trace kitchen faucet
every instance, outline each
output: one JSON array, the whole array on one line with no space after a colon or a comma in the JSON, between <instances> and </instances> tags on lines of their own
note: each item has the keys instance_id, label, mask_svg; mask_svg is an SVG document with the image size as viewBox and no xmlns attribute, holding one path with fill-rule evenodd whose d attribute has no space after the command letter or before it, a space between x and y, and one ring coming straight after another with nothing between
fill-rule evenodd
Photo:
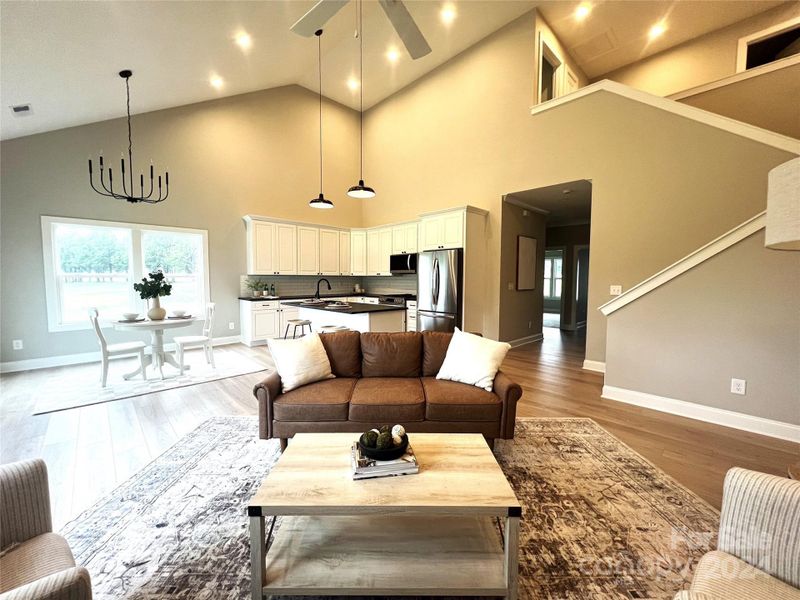
<instances>
[{"instance_id":1,"label":"kitchen faucet","mask_svg":"<svg viewBox=\"0 0 800 600\"><path fill-rule=\"evenodd\" d=\"M328 291L331 291L332 289L330 282L325 278L322 278L317 281L316 290L316 292L314 298L316 299L320 299L320 283L324 281L327 285Z\"/></svg>"}]
</instances>

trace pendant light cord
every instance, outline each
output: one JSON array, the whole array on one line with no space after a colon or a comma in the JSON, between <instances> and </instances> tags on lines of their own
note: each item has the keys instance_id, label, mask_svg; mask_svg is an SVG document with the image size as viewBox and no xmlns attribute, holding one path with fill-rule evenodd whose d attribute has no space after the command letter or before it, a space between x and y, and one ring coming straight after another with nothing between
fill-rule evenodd
<instances>
[{"instance_id":1,"label":"pendant light cord","mask_svg":"<svg viewBox=\"0 0 800 600\"><path fill-rule=\"evenodd\" d=\"M132 151L132 135L131 124L130 101L129 77L125 77L126 91L127 129L128 127L128 151L129 159L130 185L131 189L130 194L133 195L133 174ZM124 184L124 177L123 182Z\"/></svg>"},{"instance_id":2,"label":"pendant light cord","mask_svg":"<svg viewBox=\"0 0 800 600\"><path fill-rule=\"evenodd\" d=\"M360 46L359 50L360 58L360 79L359 83L360 91L360 180L363 180L363 167L364 163L363 142L363 64L363 0L358 0L359 14L358 24L359 42Z\"/></svg>"},{"instance_id":3,"label":"pendant light cord","mask_svg":"<svg viewBox=\"0 0 800 600\"><path fill-rule=\"evenodd\" d=\"M319 84L319 121L320 125L319 130L319 143L320 165L320 193L322 196L324 187L323 184L323 145L322 122L322 78L321 55L321 42L322 30L317 31L318 43L318 62Z\"/></svg>"}]
</instances>

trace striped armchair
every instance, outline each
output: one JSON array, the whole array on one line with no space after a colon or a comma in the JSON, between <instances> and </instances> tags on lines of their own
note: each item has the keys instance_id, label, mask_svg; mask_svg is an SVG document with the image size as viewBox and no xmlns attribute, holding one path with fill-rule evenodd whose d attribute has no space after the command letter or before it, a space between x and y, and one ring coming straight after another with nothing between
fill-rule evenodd
<instances>
[{"instance_id":1,"label":"striped armchair","mask_svg":"<svg viewBox=\"0 0 800 600\"><path fill-rule=\"evenodd\" d=\"M0 465L0 600L90 600L92 596L89 573L83 567L77 567L67 541L61 536L52 532L52 526L46 464L39 459Z\"/></svg>"},{"instance_id":2,"label":"striped armchair","mask_svg":"<svg viewBox=\"0 0 800 600\"><path fill-rule=\"evenodd\" d=\"M800 600L800 505L800 481L793 480L734 467L728 471L725 480L717 550L705 554L699 562L689 590L677 593L675 600Z\"/></svg>"}]
</instances>

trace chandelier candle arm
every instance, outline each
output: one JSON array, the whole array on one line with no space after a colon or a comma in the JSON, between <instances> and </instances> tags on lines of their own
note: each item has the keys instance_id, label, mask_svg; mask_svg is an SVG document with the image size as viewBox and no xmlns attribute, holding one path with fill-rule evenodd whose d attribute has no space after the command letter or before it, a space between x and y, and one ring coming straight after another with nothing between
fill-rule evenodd
<instances>
[{"instance_id":1,"label":"chandelier candle arm","mask_svg":"<svg viewBox=\"0 0 800 600\"><path fill-rule=\"evenodd\" d=\"M120 157L120 169L122 181L122 193L115 192L113 186L113 169L108 167L108 186L105 181L105 167L102 149L99 158L99 189L95 182L92 159L89 159L89 168L90 186L97 194L133 203L143 202L153 204L166 200L169 194L169 173L165 171L162 185L162 176L158 175L158 197L152 197L155 190L154 179L154 168L151 161L150 170L150 190L146 196L144 192L144 174L140 173L139 179L140 185L140 195L135 197L135 176L132 146L132 132L130 106L130 91L129 80L132 75L132 71L128 70L119 71L119 76L125 80L126 88L126 104L128 145L127 170L124 154Z\"/></svg>"}]
</instances>

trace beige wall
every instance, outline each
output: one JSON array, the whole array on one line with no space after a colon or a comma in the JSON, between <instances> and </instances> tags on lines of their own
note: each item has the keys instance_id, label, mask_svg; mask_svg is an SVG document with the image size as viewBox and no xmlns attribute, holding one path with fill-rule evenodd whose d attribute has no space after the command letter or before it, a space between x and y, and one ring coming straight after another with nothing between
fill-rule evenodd
<instances>
[{"instance_id":1,"label":"beige wall","mask_svg":"<svg viewBox=\"0 0 800 600\"><path fill-rule=\"evenodd\" d=\"M764 234L762 230L691 270L613 313L609 316L607 361L605 381L607 385L800 425L800 312L797 307L800 296L800 253L764 249ZM734 395L729 392L731 377L747 380L747 395Z\"/></svg>"},{"instance_id":2,"label":"beige wall","mask_svg":"<svg viewBox=\"0 0 800 600\"><path fill-rule=\"evenodd\" d=\"M208 229L209 241L211 298L217 303L216 337L239 334L238 299L240 274L245 273L245 229L241 216L251 213L337 225L360 226L361 205L344 194L358 178L358 113L337 104L327 102L325 113L326 153L326 196L336 201L336 210L324 211L308 208L307 201L318 194L318 97L303 88L291 86L135 116L133 120L134 158L141 168L152 158L158 168L168 167L171 175L170 200L158 205L134 205L101 197L89 190L86 159L103 149L107 158L117 156L125 148L125 120L114 120L1 142L0 186L2 282L1 320L3 362L47 356L97 351L97 345L90 331L48 333L45 304L40 215L52 215ZM24 339L24 351L11 351L11 339ZM119 335L112 331L109 340L119 341ZM235 330L227 329L232 320Z\"/></svg>"},{"instance_id":3,"label":"beige wall","mask_svg":"<svg viewBox=\"0 0 800 600\"><path fill-rule=\"evenodd\" d=\"M736 74L737 47L738 39L800 15L800 2L787 3L724 28L705 35L597 78L595 80L610 79L657 95L666 96Z\"/></svg>"},{"instance_id":4,"label":"beige wall","mask_svg":"<svg viewBox=\"0 0 800 600\"><path fill-rule=\"evenodd\" d=\"M541 283L544 277L545 231L545 216L541 214L504 202L502 208L501 274L500 303L502 307L499 325L499 340L510 341L542 333L543 297ZM536 290L516 291L517 263L517 238L522 235L537 239L536 274ZM511 283L513 289L508 289Z\"/></svg>"},{"instance_id":5,"label":"beige wall","mask_svg":"<svg viewBox=\"0 0 800 600\"><path fill-rule=\"evenodd\" d=\"M600 92L531 117L529 110L533 72L533 14L527 14L366 113L366 177L379 195L364 206L365 226L406 219L428 210L470 204L490 210L488 234L487 306L499 307L487 320L486 336L499 336L499 315L503 313L500 230L502 196L507 193L581 179L593 181L587 359L605 360L605 319L596 309L609 299L609 284L621 284L627 289L766 208L766 175L769 169L790 158L790 154L609 93ZM503 331L505 337L524 337L528 331Z\"/></svg>"}]
</instances>

